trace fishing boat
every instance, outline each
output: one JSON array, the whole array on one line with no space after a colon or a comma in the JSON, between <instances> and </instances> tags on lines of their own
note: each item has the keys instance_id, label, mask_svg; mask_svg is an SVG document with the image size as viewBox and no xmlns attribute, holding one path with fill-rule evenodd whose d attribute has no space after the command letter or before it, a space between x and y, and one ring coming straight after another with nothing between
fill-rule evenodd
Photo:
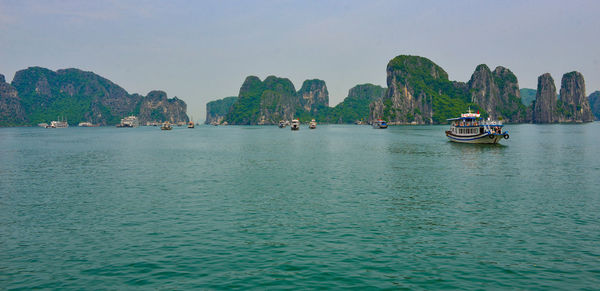
<instances>
[{"instance_id":1,"label":"fishing boat","mask_svg":"<svg viewBox=\"0 0 600 291\"><path fill-rule=\"evenodd\" d=\"M381 119L376 119L372 124L373 128L378 129L385 129L388 127L387 122Z\"/></svg>"},{"instance_id":2,"label":"fishing boat","mask_svg":"<svg viewBox=\"0 0 600 291\"><path fill-rule=\"evenodd\" d=\"M172 128L171 124L167 121L168 122L164 122L161 127L161 130L172 130Z\"/></svg>"},{"instance_id":3,"label":"fishing boat","mask_svg":"<svg viewBox=\"0 0 600 291\"><path fill-rule=\"evenodd\" d=\"M317 124L315 120L316 119L312 119L309 125L309 129L316 129Z\"/></svg>"},{"instance_id":4,"label":"fishing boat","mask_svg":"<svg viewBox=\"0 0 600 291\"><path fill-rule=\"evenodd\" d=\"M299 130L300 128L300 123L298 119L294 119L293 121L292 119L291 126L291 130Z\"/></svg>"},{"instance_id":5,"label":"fishing boat","mask_svg":"<svg viewBox=\"0 0 600 291\"><path fill-rule=\"evenodd\" d=\"M485 120L480 117L479 111L473 114L470 110L466 113L461 114L461 117L449 119L447 119L451 125L450 129L445 132L449 140L454 142L465 143L493 144L497 144L503 139L509 139L508 131L503 130L503 125L501 121L494 121L489 119Z\"/></svg>"}]
</instances>

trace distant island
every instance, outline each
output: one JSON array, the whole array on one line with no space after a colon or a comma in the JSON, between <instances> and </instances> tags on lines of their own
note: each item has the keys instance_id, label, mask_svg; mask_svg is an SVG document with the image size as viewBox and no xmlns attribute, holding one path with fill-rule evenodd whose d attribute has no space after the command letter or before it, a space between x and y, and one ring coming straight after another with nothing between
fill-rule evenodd
<instances>
[{"instance_id":1,"label":"distant island","mask_svg":"<svg viewBox=\"0 0 600 291\"><path fill-rule=\"evenodd\" d=\"M304 81L301 88L297 91L289 79L270 75L264 81L255 76L248 76L241 86L238 95L206 103L206 124L257 125L277 124L281 120L300 119L303 123L315 119L321 123L370 123L376 119L383 118L391 125L404 124L443 124L449 118L455 117L469 108L480 111L484 117L489 117L511 123L575 123L590 122L600 117L600 90L586 97L585 82L582 74L575 71L563 74L558 92L552 76L547 73L539 76L537 89L519 88L518 78L507 68L499 66L492 70L485 64L478 65L468 82L450 81L445 71L431 60L419 56L401 55L390 60L387 66L387 88L371 84L359 84L350 89L346 98L334 107L329 107L329 95L325 81L314 79ZM146 96L131 94L116 84L94 73L72 68L54 71L39 67L32 67L16 72L11 83L6 83L4 76L0 74L0 126L29 126L56 120L59 116L72 124L83 122L99 125L117 125L122 118L131 115L137 116L141 124L168 122L175 123L189 122L186 103L177 97L169 98L164 91L151 91Z\"/></svg>"},{"instance_id":2,"label":"distant island","mask_svg":"<svg viewBox=\"0 0 600 291\"><path fill-rule=\"evenodd\" d=\"M300 90L296 91L290 79L271 76L262 81L257 76L248 76L240 88L239 95L209 102L206 106L207 115L205 124L226 124L257 125L276 124L281 120L289 120L297 118L304 122L309 121L314 118L324 123L352 123L362 120L366 122L369 112L369 105L372 101L382 98L386 88L371 84L358 85L352 88L343 102L334 107L329 107L329 94L324 80L315 79L304 81Z\"/></svg>"},{"instance_id":3,"label":"distant island","mask_svg":"<svg viewBox=\"0 0 600 291\"><path fill-rule=\"evenodd\" d=\"M289 79L271 76L262 81L256 76L247 77L236 96L207 103L207 124L227 124L248 125L275 124L282 120L297 118L304 122L313 118L322 123L352 123L371 122L382 117L390 124L437 124L446 123L446 119L458 116L468 108L480 111L484 117L489 117L511 123L591 122L600 115L599 93L595 92L588 97L585 96L585 83L582 73L570 72L562 76L560 94L557 94L553 78L547 73L539 77L537 90L524 88L520 90L517 77L507 68L498 65L493 71L485 64L478 65L468 82L451 81L444 70L426 57L401 55L392 59L387 66L387 88L370 84L358 85L350 90L346 99L335 107L329 107L329 98L325 80L306 80L297 92Z\"/></svg>"},{"instance_id":4,"label":"distant island","mask_svg":"<svg viewBox=\"0 0 600 291\"><path fill-rule=\"evenodd\" d=\"M0 126L28 126L56 120L59 116L72 124L77 124L81 122L88 122L99 125L114 125L119 123L121 118L131 115L137 116L141 124L168 121L172 123L188 122L189 118L186 113L187 107L185 102L178 98L167 98L167 94L162 91L151 91L145 96L137 94L130 94L120 86L94 73L71 68L55 71L39 67L31 67L24 70L18 71L10 84L5 82L4 76L0 74Z\"/></svg>"}]
</instances>

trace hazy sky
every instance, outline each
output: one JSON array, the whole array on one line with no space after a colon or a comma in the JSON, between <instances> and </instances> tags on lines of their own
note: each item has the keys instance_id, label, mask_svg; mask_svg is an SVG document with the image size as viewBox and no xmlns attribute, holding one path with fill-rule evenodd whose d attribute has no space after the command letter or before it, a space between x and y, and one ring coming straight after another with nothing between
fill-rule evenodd
<instances>
[{"instance_id":1,"label":"hazy sky","mask_svg":"<svg viewBox=\"0 0 600 291\"><path fill-rule=\"evenodd\" d=\"M563 73L575 70L582 72L586 80L588 94L600 88L600 1L316 1L46 1L0 0L0 71L10 82L16 71L31 66L43 66L54 70L71 67L92 71L115 82L131 93L145 94L154 89L165 90L170 97L178 96L188 103L188 114L203 122L206 101L237 94L246 75L257 75L262 79L270 75L290 78L298 90L305 79L318 78L326 81L330 94L330 106L339 103L356 84L371 83L386 86L385 68L389 59L401 54L423 55L444 68L452 80L467 81L478 64L485 63L492 69L499 65L507 67L517 75L521 87L536 88L538 76L546 72L552 73L558 88Z\"/></svg>"}]
</instances>

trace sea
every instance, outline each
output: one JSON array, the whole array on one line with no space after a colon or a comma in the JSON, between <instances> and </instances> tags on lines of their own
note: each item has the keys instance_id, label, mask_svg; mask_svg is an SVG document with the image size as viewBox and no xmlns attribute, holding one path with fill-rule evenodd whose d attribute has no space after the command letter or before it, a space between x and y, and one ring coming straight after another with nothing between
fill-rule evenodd
<instances>
[{"instance_id":1,"label":"sea","mask_svg":"<svg viewBox=\"0 0 600 291\"><path fill-rule=\"evenodd\" d=\"M339 289L481 290L512 289L592 290L600 288L600 122L584 124L506 125L511 137L497 145L478 145L450 143L444 133L448 126L395 126L382 130L356 125L320 125L312 131L305 124L298 132L271 126L202 126L161 131L159 127L119 128L112 127L51 129L37 128L0 128L0 289L108 290Z\"/></svg>"}]
</instances>

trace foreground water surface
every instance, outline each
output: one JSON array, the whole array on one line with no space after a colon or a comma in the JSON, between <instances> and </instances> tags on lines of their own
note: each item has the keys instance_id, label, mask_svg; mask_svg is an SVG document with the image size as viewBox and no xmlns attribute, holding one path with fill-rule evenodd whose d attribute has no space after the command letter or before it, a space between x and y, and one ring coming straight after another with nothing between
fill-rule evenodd
<instances>
[{"instance_id":1,"label":"foreground water surface","mask_svg":"<svg viewBox=\"0 0 600 291\"><path fill-rule=\"evenodd\" d=\"M218 289L338 288L359 287L427 289L488 289L507 288L592 289L600 286L600 122L580 125L509 125L510 139L497 146L455 144L447 141L444 135L445 126L395 126L383 131L364 126L321 125L314 131L304 127L297 132L270 126L174 128L171 132L152 127L128 129L106 128L0 128L0 289L33 288L75 289L188 289L195 288Z\"/></svg>"}]
</instances>

